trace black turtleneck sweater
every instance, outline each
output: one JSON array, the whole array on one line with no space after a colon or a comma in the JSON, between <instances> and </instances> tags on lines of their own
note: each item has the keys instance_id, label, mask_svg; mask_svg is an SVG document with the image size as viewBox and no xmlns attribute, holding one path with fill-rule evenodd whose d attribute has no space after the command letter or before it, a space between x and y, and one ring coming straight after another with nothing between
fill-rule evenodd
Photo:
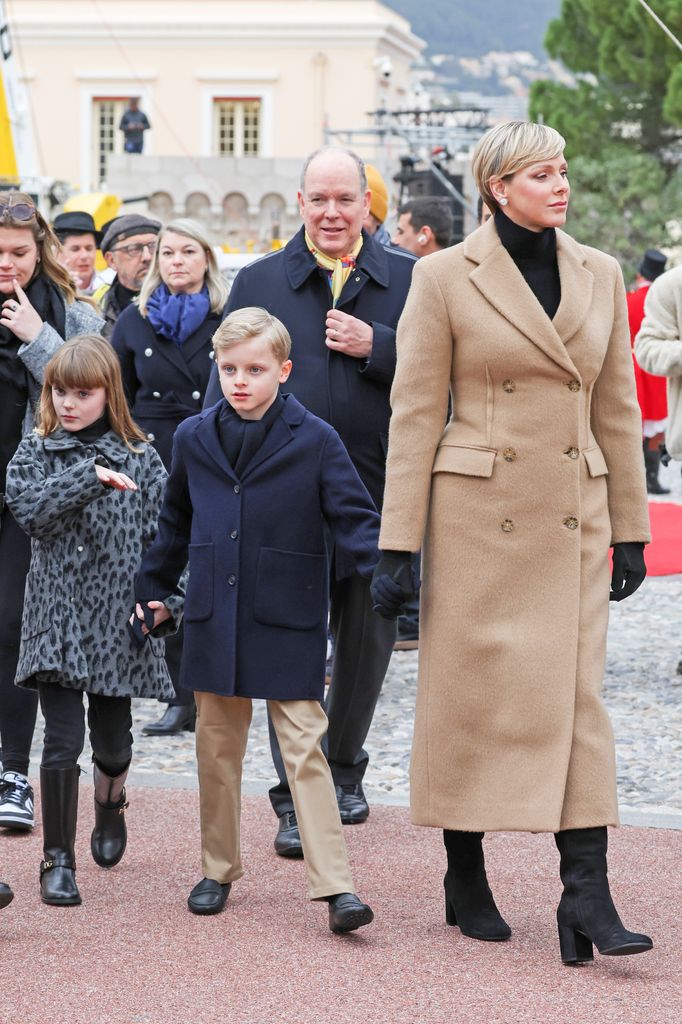
<instances>
[{"instance_id":1,"label":"black turtleneck sweater","mask_svg":"<svg viewBox=\"0 0 682 1024\"><path fill-rule=\"evenodd\" d=\"M535 232L520 226L514 222L499 209L494 214L496 228L501 241L549 318L553 319L561 300L561 289L556 250L556 233L554 228L547 228L539 232Z\"/></svg>"}]
</instances>

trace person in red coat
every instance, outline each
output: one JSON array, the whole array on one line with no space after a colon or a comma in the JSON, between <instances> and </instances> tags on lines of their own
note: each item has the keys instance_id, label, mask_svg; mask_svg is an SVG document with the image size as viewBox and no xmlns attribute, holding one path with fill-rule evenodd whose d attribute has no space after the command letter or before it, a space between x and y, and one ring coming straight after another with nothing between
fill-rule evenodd
<instances>
[{"instance_id":1,"label":"person in red coat","mask_svg":"<svg viewBox=\"0 0 682 1024\"><path fill-rule=\"evenodd\" d=\"M663 443L667 417L667 378L648 373L639 366L633 352L633 358L638 398L643 422L643 448L646 471L647 490L651 494L668 494L669 490L661 485L658 477L661 454L660 447ZM628 317L632 346L640 329L644 314L645 297L652 282L665 270L666 256L657 249L647 249L639 266L635 282L635 289L627 294Z\"/></svg>"}]
</instances>

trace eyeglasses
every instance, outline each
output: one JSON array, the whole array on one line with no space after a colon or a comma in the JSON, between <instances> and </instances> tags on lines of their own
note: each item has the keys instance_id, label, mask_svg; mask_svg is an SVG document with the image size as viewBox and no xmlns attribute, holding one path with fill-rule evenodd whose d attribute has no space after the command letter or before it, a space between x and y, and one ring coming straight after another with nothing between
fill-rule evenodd
<instances>
[{"instance_id":1,"label":"eyeglasses","mask_svg":"<svg viewBox=\"0 0 682 1024\"><path fill-rule=\"evenodd\" d=\"M119 246L110 250L112 253L119 252L124 252L129 258L141 256L145 249L148 250L150 256L154 256L157 246L157 241L144 243L137 243L129 245L125 245Z\"/></svg>"},{"instance_id":2,"label":"eyeglasses","mask_svg":"<svg viewBox=\"0 0 682 1024\"><path fill-rule=\"evenodd\" d=\"M36 208L34 204L23 197L18 197L10 192L9 196L0 196L0 219L11 219L19 221L30 221L36 214Z\"/></svg>"}]
</instances>

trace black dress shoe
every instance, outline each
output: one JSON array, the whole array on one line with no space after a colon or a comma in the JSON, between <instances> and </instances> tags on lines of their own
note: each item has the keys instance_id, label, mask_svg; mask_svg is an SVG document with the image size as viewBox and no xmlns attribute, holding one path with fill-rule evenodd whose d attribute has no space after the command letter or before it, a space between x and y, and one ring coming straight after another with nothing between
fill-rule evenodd
<instances>
[{"instance_id":1,"label":"black dress shoe","mask_svg":"<svg viewBox=\"0 0 682 1024\"><path fill-rule=\"evenodd\" d=\"M275 852L280 856L288 858L304 858L303 850L295 812L286 812L280 816L278 831L274 841Z\"/></svg>"},{"instance_id":2,"label":"black dress shoe","mask_svg":"<svg viewBox=\"0 0 682 1024\"><path fill-rule=\"evenodd\" d=\"M14 898L14 894L10 886L5 883L0 883L0 909L6 907L12 900Z\"/></svg>"},{"instance_id":3,"label":"black dress shoe","mask_svg":"<svg viewBox=\"0 0 682 1024\"><path fill-rule=\"evenodd\" d=\"M194 732L196 720L196 706L192 705L169 705L160 720L143 727L142 734L151 736L166 735L174 735L184 731Z\"/></svg>"},{"instance_id":4,"label":"black dress shoe","mask_svg":"<svg viewBox=\"0 0 682 1024\"><path fill-rule=\"evenodd\" d=\"M369 815L369 806L365 797L362 784L358 783L350 785L336 785L335 790L342 824L347 825L365 822Z\"/></svg>"},{"instance_id":5,"label":"black dress shoe","mask_svg":"<svg viewBox=\"0 0 682 1024\"><path fill-rule=\"evenodd\" d=\"M357 929L372 922L374 915L370 907L359 899L354 893L341 893L327 898L329 905L329 929L335 933L346 933Z\"/></svg>"},{"instance_id":6,"label":"black dress shoe","mask_svg":"<svg viewBox=\"0 0 682 1024\"><path fill-rule=\"evenodd\" d=\"M212 879L204 878L192 889L187 901L188 907L191 912L198 915L211 915L219 913L225 906L231 887L231 883L220 883Z\"/></svg>"}]
</instances>

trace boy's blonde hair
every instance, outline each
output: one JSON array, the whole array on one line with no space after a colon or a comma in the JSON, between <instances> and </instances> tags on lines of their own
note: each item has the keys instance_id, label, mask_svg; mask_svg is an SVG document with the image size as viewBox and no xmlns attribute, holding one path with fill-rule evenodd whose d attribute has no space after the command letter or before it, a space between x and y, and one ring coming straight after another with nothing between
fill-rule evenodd
<instances>
[{"instance_id":1,"label":"boy's blonde hair","mask_svg":"<svg viewBox=\"0 0 682 1024\"><path fill-rule=\"evenodd\" d=\"M561 156L565 148L565 139L554 129L546 125L520 121L511 121L493 127L478 141L473 154L472 171L479 192L485 204L493 211L499 207L490 187L490 180L494 178L505 178L532 164L554 159Z\"/></svg>"},{"instance_id":2,"label":"boy's blonde hair","mask_svg":"<svg viewBox=\"0 0 682 1024\"><path fill-rule=\"evenodd\" d=\"M289 357L291 349L291 338L288 331L282 322L262 307L246 307L234 311L226 317L213 336L213 347L216 355L245 340L262 336L269 343L274 357L280 363L284 363Z\"/></svg>"},{"instance_id":3,"label":"boy's blonde hair","mask_svg":"<svg viewBox=\"0 0 682 1024\"><path fill-rule=\"evenodd\" d=\"M52 387L91 389L105 387L108 417L111 428L133 452L139 453L140 449L133 446L132 441L147 441L146 436L131 418L123 386L119 360L110 342L97 334L84 334L71 339L61 346L46 366L38 416L37 432L45 437L55 432L60 424L52 399Z\"/></svg>"}]
</instances>

